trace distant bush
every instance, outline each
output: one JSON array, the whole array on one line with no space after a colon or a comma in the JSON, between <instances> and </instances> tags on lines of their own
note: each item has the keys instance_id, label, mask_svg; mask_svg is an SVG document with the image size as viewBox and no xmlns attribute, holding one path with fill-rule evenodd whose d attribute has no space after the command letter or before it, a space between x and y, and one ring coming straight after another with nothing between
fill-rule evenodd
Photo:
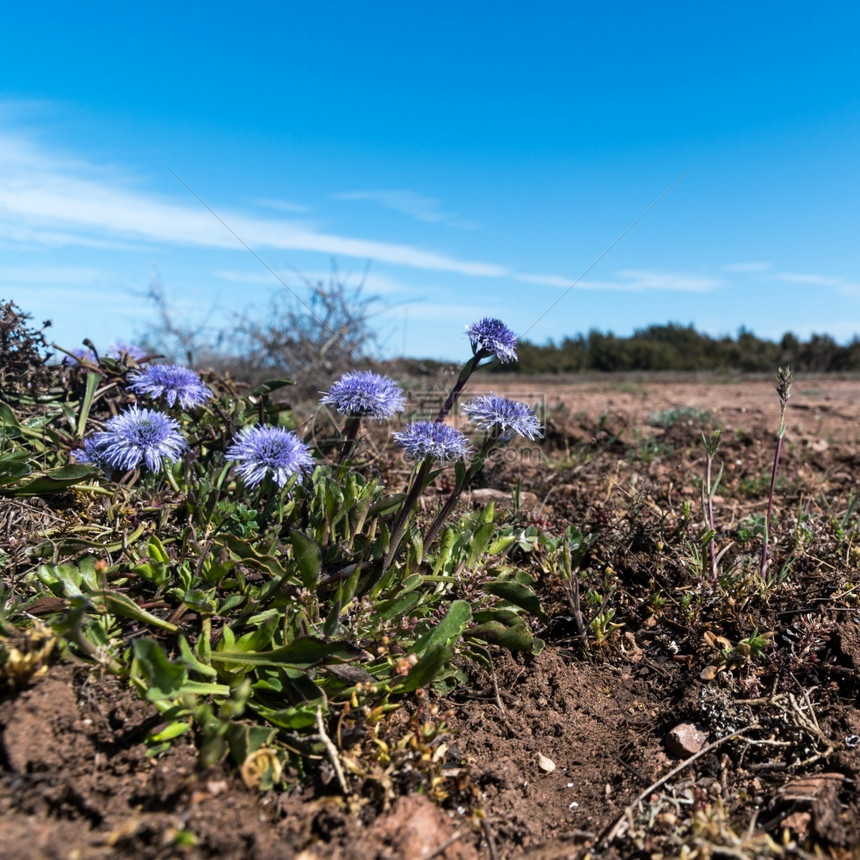
<instances>
[{"instance_id":1,"label":"distant bush","mask_svg":"<svg viewBox=\"0 0 860 860\"><path fill-rule=\"evenodd\" d=\"M194 327L176 318L161 283L156 278L151 282L147 296L156 308L158 319L145 333L144 341L149 351L197 366L207 366L245 382L256 384L275 375L286 375L300 381L294 392L297 396L315 396L331 378L361 364L366 364L376 344L376 334L370 323L376 298L364 294L362 283L352 288L334 268L328 279L305 280L306 294L304 299L286 285L270 301L268 308L248 311L236 316L228 327L214 328L208 325L208 318Z\"/></svg>"},{"instance_id":2,"label":"distant bush","mask_svg":"<svg viewBox=\"0 0 860 860\"><path fill-rule=\"evenodd\" d=\"M742 327L736 337L715 338L699 332L691 325L668 323L636 330L630 337L619 337L610 332L604 333L597 330L565 338L558 344L551 341L543 345L521 342L518 351L518 363L514 365L497 365L495 371L537 374L575 373L590 371L713 371L770 372L774 366L790 366L799 371L827 372L860 370L860 337L856 337L847 345L840 345L829 335L814 334L805 342L788 332L778 342L760 338Z\"/></svg>"}]
</instances>

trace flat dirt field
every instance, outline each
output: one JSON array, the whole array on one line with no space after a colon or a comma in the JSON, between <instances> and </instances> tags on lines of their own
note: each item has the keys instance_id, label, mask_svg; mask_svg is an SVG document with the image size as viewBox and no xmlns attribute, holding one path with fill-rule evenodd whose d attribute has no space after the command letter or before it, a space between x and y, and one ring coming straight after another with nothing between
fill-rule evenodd
<instances>
[{"instance_id":1,"label":"flat dirt field","mask_svg":"<svg viewBox=\"0 0 860 860\"><path fill-rule=\"evenodd\" d=\"M515 522L559 535L570 526L584 538L574 557L576 584L547 569L536 587L547 616L533 627L546 646L537 657L493 649L490 661L470 667L472 683L441 700L428 693L409 702L390 719L389 738L424 719L446 720L438 781L431 791L390 770L351 779L352 798L344 799L325 767L301 791L258 793L226 763L200 773L191 741L180 739L161 757L147 758L143 740L161 718L122 682L59 663L28 688L0 699L0 855L4 858L286 858L351 860L505 858L860 858L860 569L860 523L855 505L860 471L860 379L798 376L789 402L772 515L765 577L761 575L763 532L780 411L772 379L608 377L560 380L481 376L470 388L544 402L546 433L540 444L514 444L486 469L470 498L472 506L495 499ZM722 441L713 461L713 536L710 544L703 493L707 458L701 436L719 427ZM512 507L511 490L519 483L519 504Z\"/></svg>"}]
</instances>

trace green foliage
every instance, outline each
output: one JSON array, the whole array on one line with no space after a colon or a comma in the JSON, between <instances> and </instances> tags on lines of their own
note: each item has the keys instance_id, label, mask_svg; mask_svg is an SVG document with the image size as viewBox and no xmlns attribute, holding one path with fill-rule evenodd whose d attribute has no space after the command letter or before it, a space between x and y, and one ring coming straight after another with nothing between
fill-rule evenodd
<instances>
[{"instance_id":1,"label":"green foliage","mask_svg":"<svg viewBox=\"0 0 860 860\"><path fill-rule=\"evenodd\" d=\"M669 324L653 325L637 330L629 338L592 330L587 334L564 338L561 342L538 345L527 342L519 344L517 365L501 365L493 369L499 372L519 372L531 374L630 371L718 371L769 372L777 365L789 365L801 372L839 372L860 370L860 337L843 346L838 344L829 336L813 334L807 342L788 332L778 343L760 338L742 327L736 337L714 338L696 331L692 325Z\"/></svg>"},{"instance_id":2,"label":"green foliage","mask_svg":"<svg viewBox=\"0 0 860 860\"><path fill-rule=\"evenodd\" d=\"M265 749L269 756L260 785L276 784L288 759L300 770L321 751L317 721L356 707L383 714L422 688L451 689L465 680L463 663L492 645L536 654L543 645L532 629L547 619L531 576L511 561L511 552L537 538L497 516L493 506L446 522L438 539L426 542L425 523L410 505L415 501L372 470L316 457L317 467L308 479L280 488L268 479L251 489L237 479L223 455L237 429L256 423L293 427L292 412L269 397L291 380L269 380L243 396L229 380L207 379L217 398L192 412L171 409L191 452L159 473L133 472L110 480L94 467L74 464L74 452L82 439L127 405L126 364L97 360L89 367L53 367L53 384L40 394L38 408L0 403L0 496L63 498L67 522L47 533L20 564L17 598L4 608L4 624L28 626L27 607L40 603L65 652L126 679L166 720L147 739L153 754L182 734L194 733L204 765L229 755L241 765ZM426 467L422 474L427 486L442 470Z\"/></svg>"}]
</instances>

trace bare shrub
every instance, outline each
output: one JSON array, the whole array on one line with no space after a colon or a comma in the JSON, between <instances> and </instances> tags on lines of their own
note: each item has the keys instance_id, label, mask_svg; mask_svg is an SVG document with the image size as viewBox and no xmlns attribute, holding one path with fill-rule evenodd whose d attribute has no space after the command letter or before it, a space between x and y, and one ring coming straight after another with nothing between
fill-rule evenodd
<instances>
[{"instance_id":1,"label":"bare shrub","mask_svg":"<svg viewBox=\"0 0 860 860\"><path fill-rule=\"evenodd\" d=\"M250 372L260 378L284 373L297 380L309 394L329 387L333 378L366 362L377 343L376 336L369 323L376 298L363 295L363 281L353 288L347 285L333 266L328 280L304 281L309 293L307 301L302 300L286 288L272 299L268 313L262 318L247 313L238 320L235 335L239 354Z\"/></svg>"},{"instance_id":2,"label":"bare shrub","mask_svg":"<svg viewBox=\"0 0 860 860\"><path fill-rule=\"evenodd\" d=\"M214 308L198 324L192 325L179 320L170 305L160 280L153 277L146 296L155 307L159 321L150 325L143 338L149 350L199 367L206 366L251 384L274 377L287 376L296 380L297 386L290 391L300 398L315 395L329 386L333 378L346 371L366 365L377 344L377 337L370 324L376 298L363 293L364 280L354 287L347 284L334 265L328 278L314 281L301 277L307 290L307 298L302 298L286 285L273 296L266 313L250 312L241 313L228 328L213 327L210 323Z\"/></svg>"},{"instance_id":3,"label":"bare shrub","mask_svg":"<svg viewBox=\"0 0 860 860\"><path fill-rule=\"evenodd\" d=\"M49 385L50 372L46 365L46 360L51 351L44 335L44 330L52 324L45 320L39 330L28 325L31 315L23 312L11 301L0 300L0 392L4 398L15 399L27 395L34 396Z\"/></svg>"}]
</instances>

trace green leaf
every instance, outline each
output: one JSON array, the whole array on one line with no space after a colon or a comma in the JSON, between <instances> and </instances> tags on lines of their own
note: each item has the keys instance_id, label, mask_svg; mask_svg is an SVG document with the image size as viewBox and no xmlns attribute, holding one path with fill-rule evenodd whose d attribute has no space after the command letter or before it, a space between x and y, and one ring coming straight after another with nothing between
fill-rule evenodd
<instances>
[{"instance_id":1,"label":"green leaf","mask_svg":"<svg viewBox=\"0 0 860 860\"><path fill-rule=\"evenodd\" d=\"M189 667L199 674L204 676L213 678L217 677L217 671L212 667L203 663L193 651L190 646L187 640L184 636L180 636L179 639L180 652L183 660Z\"/></svg>"},{"instance_id":2,"label":"green leaf","mask_svg":"<svg viewBox=\"0 0 860 860\"><path fill-rule=\"evenodd\" d=\"M288 378L276 378L262 383L255 388L250 393L250 397L259 397L270 394L275 391L295 384L295 380Z\"/></svg>"},{"instance_id":3,"label":"green leaf","mask_svg":"<svg viewBox=\"0 0 860 860\"><path fill-rule=\"evenodd\" d=\"M475 530L469 544L467 563L468 567L474 567L487 547L495 531L495 524L492 522L485 522L478 526Z\"/></svg>"},{"instance_id":4,"label":"green leaf","mask_svg":"<svg viewBox=\"0 0 860 860\"><path fill-rule=\"evenodd\" d=\"M247 541L228 534L224 539L225 543L232 552L251 566L268 572L276 579L284 578L286 572L279 560L273 556L260 553Z\"/></svg>"},{"instance_id":5,"label":"green leaf","mask_svg":"<svg viewBox=\"0 0 860 860\"><path fill-rule=\"evenodd\" d=\"M103 591L101 595L106 607L110 612L174 633L178 630L177 626L162 619L137 606L127 595L116 592Z\"/></svg>"},{"instance_id":6,"label":"green leaf","mask_svg":"<svg viewBox=\"0 0 860 860\"><path fill-rule=\"evenodd\" d=\"M174 721L161 731L148 737L148 741L157 743L171 740L187 732L191 729L191 723L183 721Z\"/></svg>"},{"instance_id":7,"label":"green leaf","mask_svg":"<svg viewBox=\"0 0 860 860\"><path fill-rule=\"evenodd\" d=\"M418 573L414 573L407 576L401 583L401 593L406 593L412 591L424 582L424 576Z\"/></svg>"},{"instance_id":8,"label":"green leaf","mask_svg":"<svg viewBox=\"0 0 860 860\"><path fill-rule=\"evenodd\" d=\"M79 561L78 566L81 576L82 583L92 592L98 591L101 587L102 583L98 574L95 568L95 563L96 559L91 555L85 555Z\"/></svg>"},{"instance_id":9,"label":"green leaf","mask_svg":"<svg viewBox=\"0 0 860 860\"><path fill-rule=\"evenodd\" d=\"M320 704L324 703L324 699L316 702L276 710L260 706L250 705L258 714L274 725L286 729L296 730L313 726L316 722L316 711Z\"/></svg>"},{"instance_id":10,"label":"green leaf","mask_svg":"<svg viewBox=\"0 0 860 860\"><path fill-rule=\"evenodd\" d=\"M237 594L233 594L226 599L217 609L217 614L223 616L227 615L229 611L243 604L245 601L244 595Z\"/></svg>"},{"instance_id":11,"label":"green leaf","mask_svg":"<svg viewBox=\"0 0 860 860\"><path fill-rule=\"evenodd\" d=\"M418 640L413 647L413 651L421 657L428 651L439 646L450 646L461 637L466 627L472 618L472 610L468 603L462 600L456 600L451 605L445 618Z\"/></svg>"},{"instance_id":12,"label":"green leaf","mask_svg":"<svg viewBox=\"0 0 860 860\"><path fill-rule=\"evenodd\" d=\"M403 679L392 685L392 692L410 692L422 687L428 686L442 671L450 662L452 651L451 647L439 645L429 648Z\"/></svg>"},{"instance_id":13,"label":"green leaf","mask_svg":"<svg viewBox=\"0 0 860 860\"><path fill-rule=\"evenodd\" d=\"M81 572L77 566L69 564L60 564L55 566L40 565L36 572L36 577L56 595L70 598L84 596L80 587L82 582Z\"/></svg>"},{"instance_id":14,"label":"green leaf","mask_svg":"<svg viewBox=\"0 0 860 860\"><path fill-rule=\"evenodd\" d=\"M383 601L376 605L375 610L375 616L384 621L405 617L418 603L421 599L421 595L413 591L389 600Z\"/></svg>"},{"instance_id":15,"label":"green leaf","mask_svg":"<svg viewBox=\"0 0 860 860\"><path fill-rule=\"evenodd\" d=\"M148 540L146 545L147 551L147 556L151 559L163 563L170 564L171 558L160 539L156 535L152 535Z\"/></svg>"},{"instance_id":16,"label":"green leaf","mask_svg":"<svg viewBox=\"0 0 860 860\"><path fill-rule=\"evenodd\" d=\"M99 471L92 466L80 464L71 464L59 468L48 473L37 477L24 485L13 487L7 490L0 490L0 494L19 496L38 495L60 491L81 482L85 479L98 475Z\"/></svg>"},{"instance_id":17,"label":"green leaf","mask_svg":"<svg viewBox=\"0 0 860 860\"><path fill-rule=\"evenodd\" d=\"M0 422L5 428L20 432L23 430L22 426L19 422L13 410L7 403L0 401Z\"/></svg>"},{"instance_id":18,"label":"green leaf","mask_svg":"<svg viewBox=\"0 0 860 860\"><path fill-rule=\"evenodd\" d=\"M275 729L262 726L249 726L245 724L231 722L227 730L227 738L232 756L235 762L240 765L256 750L269 744L277 733Z\"/></svg>"},{"instance_id":19,"label":"green leaf","mask_svg":"<svg viewBox=\"0 0 860 860\"><path fill-rule=\"evenodd\" d=\"M525 610L544 621L547 617L534 590L528 586L512 580L496 580L485 583L483 588L486 593L496 596Z\"/></svg>"},{"instance_id":20,"label":"green leaf","mask_svg":"<svg viewBox=\"0 0 860 860\"><path fill-rule=\"evenodd\" d=\"M365 652L348 642L328 642L317 637L303 636L295 639L288 645L268 651L247 652L236 650L214 650L211 657L213 663L224 663L231 665L290 667L300 669L305 669L332 660L351 660L361 658Z\"/></svg>"},{"instance_id":21,"label":"green leaf","mask_svg":"<svg viewBox=\"0 0 860 860\"><path fill-rule=\"evenodd\" d=\"M0 485L14 483L30 474L31 468L29 464L21 461L18 457L10 456L0 458ZM26 456L25 452L21 452L22 456Z\"/></svg>"},{"instance_id":22,"label":"green leaf","mask_svg":"<svg viewBox=\"0 0 860 860\"><path fill-rule=\"evenodd\" d=\"M310 590L315 589L321 570L322 564L320 548L316 542L298 530L290 530L290 541L292 545L301 580L304 587Z\"/></svg>"},{"instance_id":23,"label":"green leaf","mask_svg":"<svg viewBox=\"0 0 860 860\"><path fill-rule=\"evenodd\" d=\"M151 702L173 699L177 697L188 678L188 671L186 665L169 661L163 651L157 643L150 639L138 638L132 642L133 660L131 671L131 679L145 695L146 699Z\"/></svg>"},{"instance_id":24,"label":"green leaf","mask_svg":"<svg viewBox=\"0 0 860 860\"><path fill-rule=\"evenodd\" d=\"M77 438L82 438L85 434L86 425L93 401L101 376L99 373L93 370L87 370L85 393L81 402L76 431Z\"/></svg>"},{"instance_id":25,"label":"green leaf","mask_svg":"<svg viewBox=\"0 0 860 860\"><path fill-rule=\"evenodd\" d=\"M490 555L499 555L511 546L517 539L516 535L511 534L509 535L503 535L498 537L489 544L486 551Z\"/></svg>"},{"instance_id":26,"label":"green leaf","mask_svg":"<svg viewBox=\"0 0 860 860\"><path fill-rule=\"evenodd\" d=\"M512 651L518 651L535 654L541 650L544 643L540 640L534 638L530 628L524 618L507 610L502 609L485 611L479 614L483 622L472 626L466 631L466 635L486 642L504 647Z\"/></svg>"},{"instance_id":27,"label":"green leaf","mask_svg":"<svg viewBox=\"0 0 860 860\"><path fill-rule=\"evenodd\" d=\"M399 506L406 497L405 493L396 494L383 496L380 500L376 502L370 507L369 516L374 518L389 512Z\"/></svg>"}]
</instances>

